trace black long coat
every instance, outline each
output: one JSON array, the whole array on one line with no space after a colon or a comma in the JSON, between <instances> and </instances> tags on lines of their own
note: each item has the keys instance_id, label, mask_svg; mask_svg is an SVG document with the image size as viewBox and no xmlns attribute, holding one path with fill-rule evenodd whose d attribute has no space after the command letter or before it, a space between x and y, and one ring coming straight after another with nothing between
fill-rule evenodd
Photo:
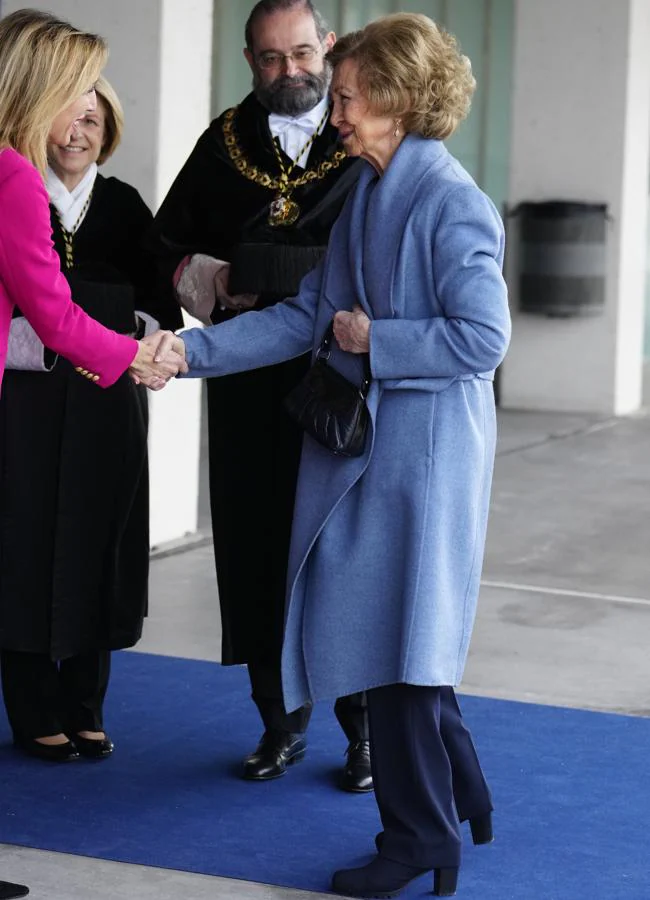
<instances>
[{"instance_id":1,"label":"black long coat","mask_svg":"<svg viewBox=\"0 0 650 900\"><path fill-rule=\"evenodd\" d=\"M211 509L222 624L222 663L233 664L252 662L278 664L283 631L286 569L302 433L286 415L281 401L307 370L307 356L278 365L208 381L209 443ZM158 254L162 282L168 291L174 269L185 255L200 252L231 262L230 293L260 293L257 309L279 301L295 292L302 277L323 256L330 231L359 172L359 163L348 158L325 176L293 191L293 199L302 207L299 219L291 227L271 227L267 219L274 192L245 178L228 155L223 133L224 114L213 122L199 140L155 218L152 242ZM237 109L234 132L247 161L275 177L279 169L268 124L268 114L251 93ZM332 159L339 149L336 130L328 123L314 142L307 163L308 170ZM217 324L233 314L216 309L212 319Z\"/></svg>"},{"instance_id":2,"label":"black long coat","mask_svg":"<svg viewBox=\"0 0 650 900\"><path fill-rule=\"evenodd\" d=\"M114 649L133 645L139 639L146 610L149 549L149 517L147 455L147 389L136 387L125 374L113 387L103 390L76 373L70 363L59 357L52 373L6 371L0 401L0 648L48 654L55 660L98 649ZM162 320L163 325L178 327L178 310L155 300L152 258L142 249L142 239L153 217L135 189L116 179L97 176L92 202L74 240L74 267L68 274L75 301L104 324L124 333L134 331L134 308L141 309ZM62 260L66 256L57 216L52 212L54 244Z\"/></svg>"}]
</instances>

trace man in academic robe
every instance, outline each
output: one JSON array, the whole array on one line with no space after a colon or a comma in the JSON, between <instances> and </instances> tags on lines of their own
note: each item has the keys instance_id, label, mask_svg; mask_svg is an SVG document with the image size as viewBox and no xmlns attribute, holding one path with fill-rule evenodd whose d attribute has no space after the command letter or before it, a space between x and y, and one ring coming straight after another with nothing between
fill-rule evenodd
<instances>
[{"instance_id":1,"label":"man in academic robe","mask_svg":"<svg viewBox=\"0 0 650 900\"><path fill-rule=\"evenodd\" d=\"M207 324L222 322L243 310L264 308L296 293L301 279L323 256L332 227L359 173L359 163L347 158L329 121L328 90L331 70L324 57L336 39L309 0L263 0L254 6L246 26L246 58L253 74L253 90L238 107L224 112L202 135L155 218L154 235L164 285L173 286L182 305ZM283 705L280 663L284 621L286 574L297 472L303 434L283 410L283 399L305 374L310 360L306 357L208 382L210 489L215 558L222 618L222 664L247 664L253 696L265 728L257 749L244 760L243 776L260 781L278 777L305 755L309 706L287 714ZM348 742L346 760L340 779L341 788L356 792L372 791L365 694L357 694L337 699L334 710Z\"/></svg>"}]
</instances>

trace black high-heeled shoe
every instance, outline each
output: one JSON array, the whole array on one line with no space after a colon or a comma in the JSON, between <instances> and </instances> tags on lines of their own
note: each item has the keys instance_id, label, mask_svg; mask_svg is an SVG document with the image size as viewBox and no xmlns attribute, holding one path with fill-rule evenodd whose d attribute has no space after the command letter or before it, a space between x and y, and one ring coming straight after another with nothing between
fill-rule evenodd
<instances>
[{"instance_id":1,"label":"black high-heeled shoe","mask_svg":"<svg viewBox=\"0 0 650 900\"><path fill-rule=\"evenodd\" d=\"M44 744L34 739L14 737L14 746L21 751L29 755L45 761L58 763L75 761L79 759L80 755L74 743L68 740L64 743L58 744Z\"/></svg>"},{"instance_id":2,"label":"black high-heeled shoe","mask_svg":"<svg viewBox=\"0 0 650 900\"><path fill-rule=\"evenodd\" d=\"M412 881L431 871L431 869L409 866L377 855L368 865L358 868L338 870L332 878L332 890L341 895L358 898L373 898L373 900L382 900L395 897ZM454 896L457 888L458 867L434 868L433 891L434 896Z\"/></svg>"},{"instance_id":3,"label":"black high-heeled shoe","mask_svg":"<svg viewBox=\"0 0 650 900\"><path fill-rule=\"evenodd\" d=\"M107 734L103 739L93 739L85 738L77 734L73 739L76 746L80 754L85 758L95 760L99 760L107 758L113 753L114 746Z\"/></svg>"},{"instance_id":4,"label":"black high-heeled shoe","mask_svg":"<svg viewBox=\"0 0 650 900\"><path fill-rule=\"evenodd\" d=\"M494 838L492 820L492 813L489 812L484 814L472 817L468 820L474 845L485 845L493 842ZM383 838L383 832L379 832L375 838L375 846L379 852L381 849Z\"/></svg>"}]
</instances>

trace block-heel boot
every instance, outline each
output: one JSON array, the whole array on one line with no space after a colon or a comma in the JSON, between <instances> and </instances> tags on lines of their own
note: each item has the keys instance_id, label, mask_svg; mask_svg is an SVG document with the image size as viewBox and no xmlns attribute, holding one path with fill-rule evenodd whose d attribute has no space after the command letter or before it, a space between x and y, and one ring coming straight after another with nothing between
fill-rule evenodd
<instances>
[{"instance_id":1,"label":"block-heel boot","mask_svg":"<svg viewBox=\"0 0 650 900\"><path fill-rule=\"evenodd\" d=\"M431 868L421 868L400 863L378 855L368 865L358 868L339 870L334 875L332 881L332 891L344 896L372 900L384 900L398 896L411 882L431 871ZM458 867L433 868L433 895L445 897L454 896L456 892L458 873Z\"/></svg>"},{"instance_id":2,"label":"block-heel boot","mask_svg":"<svg viewBox=\"0 0 650 900\"><path fill-rule=\"evenodd\" d=\"M470 829L474 845L485 845L493 842L494 838L492 822L492 814L489 812L484 814L472 817L469 820Z\"/></svg>"},{"instance_id":3,"label":"block-heel boot","mask_svg":"<svg viewBox=\"0 0 650 900\"><path fill-rule=\"evenodd\" d=\"M452 868L442 868L434 869L433 895L444 897L454 896L457 888L458 867Z\"/></svg>"}]
</instances>

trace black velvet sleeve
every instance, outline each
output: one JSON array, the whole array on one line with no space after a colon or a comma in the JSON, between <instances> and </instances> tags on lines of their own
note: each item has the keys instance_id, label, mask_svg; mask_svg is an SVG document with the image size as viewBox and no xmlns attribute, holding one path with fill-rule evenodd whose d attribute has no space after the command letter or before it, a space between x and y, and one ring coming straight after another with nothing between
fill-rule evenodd
<instances>
[{"instance_id":1,"label":"black velvet sleeve","mask_svg":"<svg viewBox=\"0 0 650 900\"><path fill-rule=\"evenodd\" d=\"M224 178L232 176L229 167L221 155L215 138L216 122L201 137L168 192L148 232L146 243L156 261L158 293L176 301L173 286L173 275L178 265L186 255L205 253L216 258L228 259L228 212L225 200Z\"/></svg>"},{"instance_id":2,"label":"black velvet sleeve","mask_svg":"<svg viewBox=\"0 0 650 900\"><path fill-rule=\"evenodd\" d=\"M134 287L136 308L142 310L158 320L162 328L174 330L181 327L183 323L181 312L173 297L158 289L156 259L146 239L153 221L153 215L137 191L129 185L119 182L120 186L120 206L123 212L123 239L120 250L121 267Z\"/></svg>"}]
</instances>

